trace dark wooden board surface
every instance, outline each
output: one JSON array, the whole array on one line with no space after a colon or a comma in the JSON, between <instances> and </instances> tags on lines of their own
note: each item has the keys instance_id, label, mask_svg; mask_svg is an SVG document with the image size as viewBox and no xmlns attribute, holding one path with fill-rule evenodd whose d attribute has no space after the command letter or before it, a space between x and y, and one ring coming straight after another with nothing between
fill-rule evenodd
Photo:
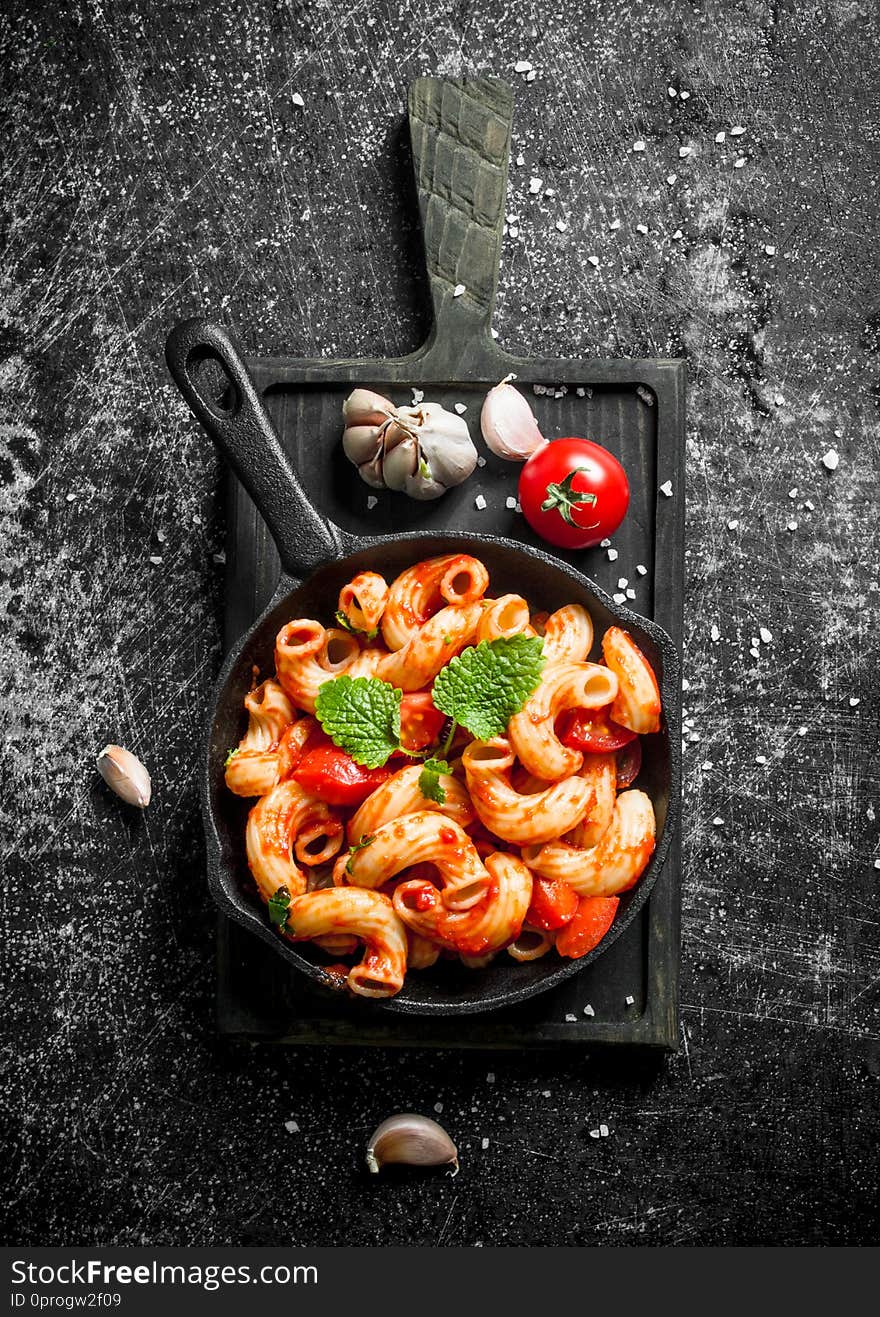
<instances>
[{"instance_id":1,"label":"dark wooden board surface","mask_svg":"<svg viewBox=\"0 0 880 1317\"><path fill-rule=\"evenodd\" d=\"M310 987L258 940L223 918L218 941L218 1027L227 1034L297 1043L361 1043L415 1046L520 1047L599 1043L677 1046L680 876L680 840L678 836L649 902L626 933L597 962L559 988L510 1011L463 1019L391 1019ZM624 576L638 595L631 607L661 624L680 643L684 553L683 524L684 370L675 364L645 363L628 382L629 363L611 363L564 378L552 377L540 363L530 363L517 383L526 391L545 435L585 434L608 446L623 462L632 486L631 512L613 539L613 562L605 548L562 555L613 595ZM500 534L538 544L521 515L505 506L515 496L520 466L497 458L486 449L479 436L479 412L486 386L473 381L452 388L424 383L427 396L449 408L461 403L484 463L469 481L428 505L367 488L341 452L340 405L353 383L375 384L369 369L352 364L346 385L267 384L267 405L309 497L333 522L354 535L452 528L474 534ZM230 476L229 493L225 640L229 648L266 606L274 590L281 565L267 530L245 490ZM395 404L411 401L410 389L387 388ZM617 372L620 382L593 385L594 374ZM271 362L259 366L258 377L272 381ZM673 485L671 498L659 492L666 479ZM534 384L553 393L534 393ZM481 494L487 507L475 506Z\"/></svg>"},{"instance_id":2,"label":"dark wooden board surface","mask_svg":"<svg viewBox=\"0 0 880 1317\"><path fill-rule=\"evenodd\" d=\"M4 136L0 542L4 876L2 892L4 1238L10 1243L131 1244L855 1244L877 1241L880 1050L877 685L878 168L866 128L878 117L880 12L870 3L556 4L542 14L492 1L423 4L158 6L135 0L124 6L5 5L0 66ZM161 350L169 325L190 314L227 318L259 357L404 355L424 341L430 306L408 178L405 89L418 73L492 71L516 84L510 211L494 324L500 345L523 356L688 358L685 704L696 736L686 753L680 1052L660 1064L621 1055L257 1048L215 1036L214 915L205 902L196 751L223 645L225 519L215 457L169 381ZM359 1161L370 1130L394 1109L436 1110L463 1152L456 1180L369 1181ZM153 771L151 809L132 817L91 774L91 756L108 740L129 744ZM841 456L833 473L820 460L832 446Z\"/></svg>"}]
</instances>

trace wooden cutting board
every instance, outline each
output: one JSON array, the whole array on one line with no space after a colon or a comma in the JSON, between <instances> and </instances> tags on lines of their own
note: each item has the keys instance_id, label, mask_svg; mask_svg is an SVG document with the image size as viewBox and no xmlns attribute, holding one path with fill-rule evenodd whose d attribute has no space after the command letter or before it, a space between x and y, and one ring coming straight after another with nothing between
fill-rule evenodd
<instances>
[{"instance_id":1,"label":"wooden cutting board","mask_svg":"<svg viewBox=\"0 0 880 1317\"><path fill-rule=\"evenodd\" d=\"M404 358L339 360L247 357L249 369L308 494L333 523L355 536L419 529L495 533L538 545L522 516L506 504L515 497L520 466L493 457L479 439L479 413L486 391L511 371L530 400L543 433L550 438L573 434L591 437L616 453L628 472L632 493L630 512L613 540L612 556L601 548L569 554L554 549L613 595L622 576L637 593L627 605L658 622L681 645L684 553L684 367L673 360L526 359L509 356L493 340L491 328L504 221L513 101L510 89L503 81L420 78L409 89L409 122L435 325L423 348ZM452 1019L378 1018L368 1026L346 1016L345 1003L314 993L273 954L238 927L221 918L218 948L218 1024L224 1033L292 1042L335 1042L489 1047L608 1042L675 1047L678 1035L680 842L677 835L650 899L626 933L600 959L560 988L506 1012ZM356 384L378 389L398 404L411 402L413 387L449 408L461 403L484 463L466 483L430 504L367 489L341 451L341 402ZM246 492L230 476L225 639L230 646L263 610L281 570L274 544ZM671 481L671 497L660 492Z\"/></svg>"}]
</instances>

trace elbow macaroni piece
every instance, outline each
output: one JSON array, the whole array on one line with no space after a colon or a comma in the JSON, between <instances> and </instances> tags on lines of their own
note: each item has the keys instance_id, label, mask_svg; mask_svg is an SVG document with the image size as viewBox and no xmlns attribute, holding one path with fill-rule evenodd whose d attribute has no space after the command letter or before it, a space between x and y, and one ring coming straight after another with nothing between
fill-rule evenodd
<instances>
[{"instance_id":1,"label":"elbow macaroni piece","mask_svg":"<svg viewBox=\"0 0 880 1317\"><path fill-rule=\"evenodd\" d=\"M553 664L546 668L540 684L519 712L510 719L508 730L509 738L517 755L527 771L542 779L556 781L576 773L583 763L583 753L563 745L556 734L555 723L560 713L573 708L599 708L611 702L617 693L617 679L610 669L596 664L568 661Z\"/></svg>"},{"instance_id":2,"label":"elbow macaroni piece","mask_svg":"<svg viewBox=\"0 0 880 1317\"><path fill-rule=\"evenodd\" d=\"M520 933L516 940L507 947L507 953L515 960L521 963L526 963L540 958L547 954L555 945L555 934L549 931L536 928L524 924Z\"/></svg>"},{"instance_id":3,"label":"elbow macaroni piece","mask_svg":"<svg viewBox=\"0 0 880 1317\"><path fill-rule=\"evenodd\" d=\"M445 603L457 606L475 603L482 598L489 583L488 571L479 560L467 554L443 556L418 563L401 573L391 585L382 620L382 634L390 651L401 650L418 636L420 629Z\"/></svg>"},{"instance_id":4,"label":"elbow macaroni piece","mask_svg":"<svg viewBox=\"0 0 880 1317\"><path fill-rule=\"evenodd\" d=\"M626 790L617 797L611 825L592 849L578 849L564 842L552 842L541 847L529 847L524 850L523 859L535 872L568 884L581 896L611 896L626 890L634 885L644 870L655 847L656 824L653 807L649 798L640 790Z\"/></svg>"},{"instance_id":5,"label":"elbow macaroni piece","mask_svg":"<svg viewBox=\"0 0 880 1317\"><path fill-rule=\"evenodd\" d=\"M486 742L474 741L465 751L462 761L465 769L468 788L475 811L485 827L502 839L520 845L543 843L562 836L578 823L588 808L592 797L590 784L577 775L552 784L541 791L521 796L511 785L510 773L514 760L510 742L503 738L495 738Z\"/></svg>"},{"instance_id":6,"label":"elbow macaroni piece","mask_svg":"<svg viewBox=\"0 0 880 1317\"><path fill-rule=\"evenodd\" d=\"M481 609L477 602L460 605L451 605L442 609L426 622L402 648L381 657L375 667L374 675L404 691L417 691L430 684L445 665L470 643L478 625Z\"/></svg>"},{"instance_id":7,"label":"elbow macaroni piece","mask_svg":"<svg viewBox=\"0 0 880 1317\"><path fill-rule=\"evenodd\" d=\"M294 718L294 711L285 692L276 681L268 679L245 695L244 704L249 716L248 727L237 748L225 767L226 786L235 794L245 797L265 795L279 779L279 743Z\"/></svg>"},{"instance_id":8,"label":"elbow macaroni piece","mask_svg":"<svg viewBox=\"0 0 880 1317\"><path fill-rule=\"evenodd\" d=\"M350 884L361 887L379 888L406 868L427 861L435 866L443 885L442 901L450 910L463 910L479 902L489 886L490 878L471 839L455 822L439 813L424 811L408 815L380 827L366 845L352 853L345 870Z\"/></svg>"},{"instance_id":9,"label":"elbow macaroni piece","mask_svg":"<svg viewBox=\"0 0 880 1317\"><path fill-rule=\"evenodd\" d=\"M393 899L396 912L410 930L465 958L483 957L493 954L515 940L520 934L531 899L533 879L527 866L515 857L499 851L486 858L486 868L490 876L490 885L479 904L467 910L453 911L444 906L439 892L427 879L418 879L402 883L396 888Z\"/></svg>"},{"instance_id":10,"label":"elbow macaroni piece","mask_svg":"<svg viewBox=\"0 0 880 1317\"><path fill-rule=\"evenodd\" d=\"M300 896L291 904L285 934L294 941L349 937L357 938L365 944L364 957L347 974L347 985L357 995L372 998L384 998L396 994L403 985L407 961L407 944L406 929L396 914L389 898L378 892L349 887L323 889Z\"/></svg>"},{"instance_id":11,"label":"elbow macaroni piece","mask_svg":"<svg viewBox=\"0 0 880 1317\"><path fill-rule=\"evenodd\" d=\"M380 828L400 817L423 811L435 811L452 819L463 829L473 824L475 815L467 792L460 782L450 775L441 775L439 780L445 792L445 802L439 804L424 797L419 787L419 780L422 770L421 764L407 766L399 771L370 794L348 823L348 842L355 846L365 836L373 834Z\"/></svg>"},{"instance_id":12,"label":"elbow macaroni piece","mask_svg":"<svg viewBox=\"0 0 880 1317\"><path fill-rule=\"evenodd\" d=\"M578 824L562 839L569 844L584 850L595 846L610 826L613 816L616 797L616 760L614 754L588 754L579 775L590 784L592 794L590 804Z\"/></svg>"},{"instance_id":13,"label":"elbow macaroni piece","mask_svg":"<svg viewBox=\"0 0 880 1317\"><path fill-rule=\"evenodd\" d=\"M520 595L508 594L496 599L482 601L483 606L475 638L475 643L509 637L520 634L535 635L530 623L528 604Z\"/></svg>"},{"instance_id":14,"label":"elbow macaroni piece","mask_svg":"<svg viewBox=\"0 0 880 1317\"><path fill-rule=\"evenodd\" d=\"M283 626L276 637L275 659L278 678L285 692L295 705L313 715L318 691L323 683L344 674L350 674L362 651L355 635L338 628L325 628L311 619L297 619Z\"/></svg>"},{"instance_id":15,"label":"elbow macaroni piece","mask_svg":"<svg viewBox=\"0 0 880 1317\"><path fill-rule=\"evenodd\" d=\"M656 676L646 657L627 633L618 627L611 627L604 635L602 645L605 662L618 678L618 692L609 711L613 720L639 734L649 734L660 730L661 700Z\"/></svg>"},{"instance_id":16,"label":"elbow macaroni piece","mask_svg":"<svg viewBox=\"0 0 880 1317\"><path fill-rule=\"evenodd\" d=\"M549 616L544 624L544 654L548 663L565 661L584 662L592 649L593 631L592 621L588 612L582 605L570 604L557 610Z\"/></svg>"},{"instance_id":17,"label":"elbow macaroni piece","mask_svg":"<svg viewBox=\"0 0 880 1317\"><path fill-rule=\"evenodd\" d=\"M308 794L291 779L276 786L250 810L246 832L246 849L249 866L262 899L267 902L282 888L293 898L307 891L307 877L294 858L307 866L319 864L334 857L343 841L343 826L327 805Z\"/></svg>"},{"instance_id":18,"label":"elbow macaroni piece","mask_svg":"<svg viewBox=\"0 0 880 1317\"><path fill-rule=\"evenodd\" d=\"M389 593L389 588L384 578L379 574L367 571L358 574L341 589L337 607L354 630L366 634L375 634L382 619Z\"/></svg>"}]
</instances>

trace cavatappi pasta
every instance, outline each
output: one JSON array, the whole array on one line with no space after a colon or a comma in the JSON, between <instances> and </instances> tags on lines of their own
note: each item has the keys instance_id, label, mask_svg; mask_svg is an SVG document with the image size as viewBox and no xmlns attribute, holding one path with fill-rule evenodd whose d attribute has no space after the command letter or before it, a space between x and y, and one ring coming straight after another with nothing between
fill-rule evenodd
<instances>
[{"instance_id":1,"label":"cavatappi pasta","mask_svg":"<svg viewBox=\"0 0 880 1317\"><path fill-rule=\"evenodd\" d=\"M655 819L650 797L633 786L640 761L639 736L661 730L661 704L655 673L628 633L614 626L601 638L602 662L590 662L594 628L586 608L570 603L547 616L516 594L491 595L488 571L478 559L461 553L419 562L389 583L375 572L361 572L341 590L333 626L310 618L292 619L277 633L274 676L255 686L244 699L248 727L225 767L226 785L238 796L256 798L246 828L246 853L254 884L280 934L294 942L311 941L336 962L327 972L357 995L381 999L399 992L407 974L453 957L475 970L502 954L524 963L551 953L580 957L599 942L612 921L619 894L636 885L655 847ZM505 734L481 741L460 727L441 753L447 722L430 701L433 683L443 668L468 647L516 636L542 637L544 665L537 685L507 723ZM322 685L343 675L376 677L401 691L401 749L381 769L363 769L333 743L314 715ZM420 784L423 761L446 754L436 779L442 790L425 795Z\"/></svg>"}]
</instances>

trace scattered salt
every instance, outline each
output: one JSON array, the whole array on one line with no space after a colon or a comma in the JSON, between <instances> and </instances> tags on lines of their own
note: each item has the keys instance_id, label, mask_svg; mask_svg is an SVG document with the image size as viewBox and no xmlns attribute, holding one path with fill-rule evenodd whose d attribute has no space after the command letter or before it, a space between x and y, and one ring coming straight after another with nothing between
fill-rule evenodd
<instances>
[{"instance_id":1,"label":"scattered salt","mask_svg":"<svg viewBox=\"0 0 880 1317\"><path fill-rule=\"evenodd\" d=\"M683 146L679 148L678 154L680 158L685 158L690 154L692 149L691 146Z\"/></svg>"},{"instance_id":2,"label":"scattered salt","mask_svg":"<svg viewBox=\"0 0 880 1317\"><path fill-rule=\"evenodd\" d=\"M631 600L636 600L636 592L633 588L628 588L625 592L627 598Z\"/></svg>"},{"instance_id":3,"label":"scattered salt","mask_svg":"<svg viewBox=\"0 0 880 1317\"><path fill-rule=\"evenodd\" d=\"M712 821L713 826L724 826L724 820L719 816L715 816Z\"/></svg>"},{"instance_id":4,"label":"scattered salt","mask_svg":"<svg viewBox=\"0 0 880 1317\"><path fill-rule=\"evenodd\" d=\"M790 520L787 524L787 529L792 532L798 528L798 522L795 520Z\"/></svg>"},{"instance_id":5,"label":"scattered salt","mask_svg":"<svg viewBox=\"0 0 880 1317\"><path fill-rule=\"evenodd\" d=\"M486 1078L488 1084L494 1084L496 1077L494 1072L488 1072Z\"/></svg>"},{"instance_id":6,"label":"scattered salt","mask_svg":"<svg viewBox=\"0 0 880 1317\"><path fill-rule=\"evenodd\" d=\"M737 137L742 135L746 132L746 128L741 125L735 125L730 129L730 133L731 137Z\"/></svg>"},{"instance_id":7,"label":"scattered salt","mask_svg":"<svg viewBox=\"0 0 880 1317\"><path fill-rule=\"evenodd\" d=\"M648 226L642 223L636 225L637 232L644 234L648 234Z\"/></svg>"},{"instance_id":8,"label":"scattered salt","mask_svg":"<svg viewBox=\"0 0 880 1317\"><path fill-rule=\"evenodd\" d=\"M776 254L776 246L767 243L764 247L764 251L766 255L771 257Z\"/></svg>"},{"instance_id":9,"label":"scattered salt","mask_svg":"<svg viewBox=\"0 0 880 1317\"><path fill-rule=\"evenodd\" d=\"M726 139L726 133L723 129L716 134L714 139L715 143L719 144L723 143Z\"/></svg>"},{"instance_id":10,"label":"scattered salt","mask_svg":"<svg viewBox=\"0 0 880 1317\"><path fill-rule=\"evenodd\" d=\"M441 1114L443 1110L443 1102L439 1101L434 1104L434 1109L437 1114Z\"/></svg>"},{"instance_id":11,"label":"scattered salt","mask_svg":"<svg viewBox=\"0 0 880 1317\"><path fill-rule=\"evenodd\" d=\"M762 755L757 755L755 762L760 765L766 765L767 761L766 756Z\"/></svg>"},{"instance_id":12,"label":"scattered salt","mask_svg":"<svg viewBox=\"0 0 880 1317\"><path fill-rule=\"evenodd\" d=\"M71 504L76 499L76 494L72 492L68 492L66 496L66 501Z\"/></svg>"},{"instance_id":13,"label":"scattered salt","mask_svg":"<svg viewBox=\"0 0 880 1317\"><path fill-rule=\"evenodd\" d=\"M793 499L797 497L798 491L798 487L792 487L788 492L789 499Z\"/></svg>"},{"instance_id":14,"label":"scattered salt","mask_svg":"<svg viewBox=\"0 0 880 1317\"><path fill-rule=\"evenodd\" d=\"M529 60L518 60L514 66L514 71L517 73L527 73L531 71L533 66Z\"/></svg>"},{"instance_id":15,"label":"scattered salt","mask_svg":"<svg viewBox=\"0 0 880 1317\"><path fill-rule=\"evenodd\" d=\"M478 494L475 498L474 502L476 510L485 510L487 505L485 497L481 494Z\"/></svg>"},{"instance_id":16,"label":"scattered salt","mask_svg":"<svg viewBox=\"0 0 880 1317\"><path fill-rule=\"evenodd\" d=\"M740 524L738 520L729 520L727 523L727 528L730 530L736 530Z\"/></svg>"},{"instance_id":17,"label":"scattered salt","mask_svg":"<svg viewBox=\"0 0 880 1317\"><path fill-rule=\"evenodd\" d=\"M290 1133L294 1133L299 1132L300 1127L295 1120L291 1119L284 1122L285 1129Z\"/></svg>"},{"instance_id":18,"label":"scattered salt","mask_svg":"<svg viewBox=\"0 0 880 1317\"><path fill-rule=\"evenodd\" d=\"M626 595L621 592L615 592L612 597L615 603L620 604L625 603L626 599Z\"/></svg>"},{"instance_id":19,"label":"scattered salt","mask_svg":"<svg viewBox=\"0 0 880 1317\"><path fill-rule=\"evenodd\" d=\"M839 453L831 447L823 456L821 460L823 464L829 471L833 471L837 469L839 464Z\"/></svg>"},{"instance_id":20,"label":"scattered salt","mask_svg":"<svg viewBox=\"0 0 880 1317\"><path fill-rule=\"evenodd\" d=\"M567 223L561 219L557 219L555 222L555 228L560 232L565 232L568 227Z\"/></svg>"},{"instance_id":21,"label":"scattered salt","mask_svg":"<svg viewBox=\"0 0 880 1317\"><path fill-rule=\"evenodd\" d=\"M607 550L607 557L610 562L616 561L618 557L618 551L612 547Z\"/></svg>"},{"instance_id":22,"label":"scattered salt","mask_svg":"<svg viewBox=\"0 0 880 1317\"><path fill-rule=\"evenodd\" d=\"M607 1124L601 1123L599 1127L599 1130L601 1137L608 1137L610 1132Z\"/></svg>"},{"instance_id":23,"label":"scattered salt","mask_svg":"<svg viewBox=\"0 0 880 1317\"><path fill-rule=\"evenodd\" d=\"M482 468L486 466L486 458L481 455L479 455L477 459L477 465Z\"/></svg>"},{"instance_id":24,"label":"scattered salt","mask_svg":"<svg viewBox=\"0 0 880 1317\"><path fill-rule=\"evenodd\" d=\"M424 392L416 388L412 388L413 402L413 406L416 406L424 400Z\"/></svg>"},{"instance_id":25,"label":"scattered salt","mask_svg":"<svg viewBox=\"0 0 880 1317\"><path fill-rule=\"evenodd\" d=\"M536 71L533 69L528 72L526 76L526 82L531 82L535 80L537 75Z\"/></svg>"},{"instance_id":26,"label":"scattered salt","mask_svg":"<svg viewBox=\"0 0 880 1317\"><path fill-rule=\"evenodd\" d=\"M647 574L647 568L642 564L637 564L636 571L639 575L643 576Z\"/></svg>"},{"instance_id":27,"label":"scattered salt","mask_svg":"<svg viewBox=\"0 0 880 1317\"><path fill-rule=\"evenodd\" d=\"M588 1017L594 1018L595 1012L591 1004L587 1004L583 1009L583 1014Z\"/></svg>"},{"instance_id":28,"label":"scattered salt","mask_svg":"<svg viewBox=\"0 0 880 1317\"><path fill-rule=\"evenodd\" d=\"M710 637L713 642L717 642L720 638L720 631L717 624L712 624L710 631Z\"/></svg>"},{"instance_id":29,"label":"scattered salt","mask_svg":"<svg viewBox=\"0 0 880 1317\"><path fill-rule=\"evenodd\" d=\"M677 179L677 175L674 172L667 175L666 178L667 184L671 185L675 183Z\"/></svg>"},{"instance_id":30,"label":"scattered salt","mask_svg":"<svg viewBox=\"0 0 880 1317\"><path fill-rule=\"evenodd\" d=\"M490 1145L490 1141L488 1137L483 1137L481 1140L481 1146L482 1150L488 1149Z\"/></svg>"},{"instance_id":31,"label":"scattered salt","mask_svg":"<svg viewBox=\"0 0 880 1317\"><path fill-rule=\"evenodd\" d=\"M165 543L166 539L166 534L163 529L159 529L156 533L156 537L159 543Z\"/></svg>"},{"instance_id":32,"label":"scattered salt","mask_svg":"<svg viewBox=\"0 0 880 1317\"><path fill-rule=\"evenodd\" d=\"M683 90L680 93L681 100L686 101L690 98L690 92Z\"/></svg>"},{"instance_id":33,"label":"scattered salt","mask_svg":"<svg viewBox=\"0 0 880 1317\"><path fill-rule=\"evenodd\" d=\"M453 290L453 297L457 298L463 294L466 290L466 286L460 283L456 284Z\"/></svg>"},{"instance_id":34,"label":"scattered salt","mask_svg":"<svg viewBox=\"0 0 880 1317\"><path fill-rule=\"evenodd\" d=\"M149 560L151 564L156 565L162 564L163 560L161 556L150 556ZM214 555L215 562L217 559L218 555Z\"/></svg>"},{"instance_id":35,"label":"scattered salt","mask_svg":"<svg viewBox=\"0 0 880 1317\"><path fill-rule=\"evenodd\" d=\"M499 336L498 332L494 327L490 329L491 336L495 340L497 340Z\"/></svg>"},{"instance_id":36,"label":"scattered salt","mask_svg":"<svg viewBox=\"0 0 880 1317\"><path fill-rule=\"evenodd\" d=\"M304 108L305 103L301 94L297 92L294 92L291 97L292 103L301 108Z\"/></svg>"},{"instance_id":37,"label":"scattered salt","mask_svg":"<svg viewBox=\"0 0 880 1317\"><path fill-rule=\"evenodd\" d=\"M529 193L536 196L540 191L543 185L543 181L537 177L531 177L529 183Z\"/></svg>"},{"instance_id":38,"label":"scattered salt","mask_svg":"<svg viewBox=\"0 0 880 1317\"><path fill-rule=\"evenodd\" d=\"M587 258L588 263L590 263L594 268L598 268L599 264L599 260L597 256L591 254Z\"/></svg>"},{"instance_id":39,"label":"scattered salt","mask_svg":"<svg viewBox=\"0 0 880 1317\"><path fill-rule=\"evenodd\" d=\"M513 510L516 506L516 499L512 496L508 496L505 501L505 505L508 510Z\"/></svg>"},{"instance_id":40,"label":"scattered salt","mask_svg":"<svg viewBox=\"0 0 880 1317\"><path fill-rule=\"evenodd\" d=\"M378 501L377 497L373 495L369 495L367 499L367 509L372 510L377 505Z\"/></svg>"},{"instance_id":41,"label":"scattered salt","mask_svg":"<svg viewBox=\"0 0 880 1317\"><path fill-rule=\"evenodd\" d=\"M734 168L739 169L743 167L747 161L745 156L741 156L734 161Z\"/></svg>"},{"instance_id":42,"label":"scattered salt","mask_svg":"<svg viewBox=\"0 0 880 1317\"><path fill-rule=\"evenodd\" d=\"M565 1022L577 1022L577 1015L570 1013L565 1014Z\"/></svg>"},{"instance_id":43,"label":"scattered salt","mask_svg":"<svg viewBox=\"0 0 880 1317\"><path fill-rule=\"evenodd\" d=\"M784 396L780 394L776 394L774 397L774 402L776 406L782 406L785 404L785 400Z\"/></svg>"},{"instance_id":44,"label":"scattered salt","mask_svg":"<svg viewBox=\"0 0 880 1317\"><path fill-rule=\"evenodd\" d=\"M760 653L756 646L752 646L749 651L750 655L756 659L760 658Z\"/></svg>"},{"instance_id":45,"label":"scattered salt","mask_svg":"<svg viewBox=\"0 0 880 1317\"><path fill-rule=\"evenodd\" d=\"M800 738L807 734L808 728L802 725L798 729L797 734Z\"/></svg>"},{"instance_id":46,"label":"scattered salt","mask_svg":"<svg viewBox=\"0 0 880 1317\"><path fill-rule=\"evenodd\" d=\"M621 226L621 221L616 218L609 222L608 226L609 230L614 231L618 230Z\"/></svg>"},{"instance_id":47,"label":"scattered salt","mask_svg":"<svg viewBox=\"0 0 880 1317\"><path fill-rule=\"evenodd\" d=\"M454 409L457 414L461 415L467 411L467 405L460 403L454 403Z\"/></svg>"},{"instance_id":48,"label":"scattered salt","mask_svg":"<svg viewBox=\"0 0 880 1317\"><path fill-rule=\"evenodd\" d=\"M628 580L625 576L618 579L618 589L625 589L628 585Z\"/></svg>"},{"instance_id":49,"label":"scattered salt","mask_svg":"<svg viewBox=\"0 0 880 1317\"><path fill-rule=\"evenodd\" d=\"M522 167L525 163L525 159L522 154L518 154L516 158L515 163L518 167Z\"/></svg>"},{"instance_id":50,"label":"scattered salt","mask_svg":"<svg viewBox=\"0 0 880 1317\"><path fill-rule=\"evenodd\" d=\"M598 1139L601 1137L600 1132L598 1128L589 1131L591 1138Z\"/></svg>"},{"instance_id":51,"label":"scattered salt","mask_svg":"<svg viewBox=\"0 0 880 1317\"><path fill-rule=\"evenodd\" d=\"M772 634L768 628L762 626L759 630L760 640L766 644L770 644L773 638Z\"/></svg>"},{"instance_id":52,"label":"scattered salt","mask_svg":"<svg viewBox=\"0 0 880 1317\"><path fill-rule=\"evenodd\" d=\"M683 233L681 229L678 229L671 235L673 240L678 240L683 237Z\"/></svg>"},{"instance_id":53,"label":"scattered salt","mask_svg":"<svg viewBox=\"0 0 880 1317\"><path fill-rule=\"evenodd\" d=\"M634 995L627 995L625 999L625 1003L628 1007L633 1005L635 1000Z\"/></svg>"},{"instance_id":54,"label":"scattered salt","mask_svg":"<svg viewBox=\"0 0 880 1317\"><path fill-rule=\"evenodd\" d=\"M673 489L671 480L668 480L660 485L660 491L667 497L672 497Z\"/></svg>"},{"instance_id":55,"label":"scattered salt","mask_svg":"<svg viewBox=\"0 0 880 1317\"><path fill-rule=\"evenodd\" d=\"M670 85L667 89L668 96L673 99L677 97L677 91L674 87Z\"/></svg>"},{"instance_id":56,"label":"scattered salt","mask_svg":"<svg viewBox=\"0 0 880 1317\"><path fill-rule=\"evenodd\" d=\"M640 139L633 143L632 151L638 153L644 152L646 145L644 140Z\"/></svg>"},{"instance_id":57,"label":"scattered salt","mask_svg":"<svg viewBox=\"0 0 880 1317\"><path fill-rule=\"evenodd\" d=\"M604 548L608 548L611 544L611 540L609 538L605 538L600 541L600 547Z\"/></svg>"},{"instance_id":58,"label":"scattered salt","mask_svg":"<svg viewBox=\"0 0 880 1317\"><path fill-rule=\"evenodd\" d=\"M857 707L860 703L860 697L849 697L849 707L853 708Z\"/></svg>"}]
</instances>

